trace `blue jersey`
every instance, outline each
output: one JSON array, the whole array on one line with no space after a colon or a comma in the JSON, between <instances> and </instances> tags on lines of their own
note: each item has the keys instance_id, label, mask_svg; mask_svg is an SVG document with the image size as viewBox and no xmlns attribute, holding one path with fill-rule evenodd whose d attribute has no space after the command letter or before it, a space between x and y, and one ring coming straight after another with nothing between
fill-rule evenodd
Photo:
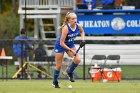
<instances>
[{"instance_id":1,"label":"blue jersey","mask_svg":"<svg viewBox=\"0 0 140 93\"><path fill-rule=\"evenodd\" d=\"M74 32L68 24L66 25L68 28L68 33L65 39L65 44L70 48L76 47L74 45L74 40L79 33L78 23L77 25L76 23L76 30L75 28ZM61 53L66 51L66 49L64 49L60 44L60 42L61 34L56 41L54 50L56 54L57 53Z\"/></svg>"},{"instance_id":2,"label":"blue jersey","mask_svg":"<svg viewBox=\"0 0 140 93\"><path fill-rule=\"evenodd\" d=\"M92 7L92 9L96 7L96 4L97 0L82 0L82 2L84 5L85 3L88 8L89 1L91 3Z\"/></svg>"},{"instance_id":3,"label":"blue jersey","mask_svg":"<svg viewBox=\"0 0 140 93\"><path fill-rule=\"evenodd\" d=\"M101 4L110 4L114 3L114 0L100 0Z\"/></svg>"},{"instance_id":4,"label":"blue jersey","mask_svg":"<svg viewBox=\"0 0 140 93\"><path fill-rule=\"evenodd\" d=\"M21 57L22 53L21 50L21 43L19 41L18 43L14 43L13 45L13 49L14 53L17 57ZM29 56L27 50L28 47L32 45L25 43L23 45L23 51L24 55L22 55L26 57ZM26 36L25 38L20 37L22 36L18 36L14 39L17 40L30 40L30 37Z\"/></svg>"}]
</instances>

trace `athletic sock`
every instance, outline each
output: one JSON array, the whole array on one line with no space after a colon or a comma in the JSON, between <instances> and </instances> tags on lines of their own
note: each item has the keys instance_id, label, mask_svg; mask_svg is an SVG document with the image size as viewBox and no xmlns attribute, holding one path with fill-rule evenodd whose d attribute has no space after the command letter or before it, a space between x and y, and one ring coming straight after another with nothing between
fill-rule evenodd
<instances>
[{"instance_id":1,"label":"athletic sock","mask_svg":"<svg viewBox=\"0 0 140 93\"><path fill-rule=\"evenodd\" d=\"M70 66L70 67L68 71L68 74L72 74L75 69L78 65L79 64L75 64L73 61L71 65Z\"/></svg>"},{"instance_id":2,"label":"athletic sock","mask_svg":"<svg viewBox=\"0 0 140 93\"><path fill-rule=\"evenodd\" d=\"M55 68L54 73L54 77L53 81L56 82L58 78L60 71L57 71Z\"/></svg>"}]
</instances>

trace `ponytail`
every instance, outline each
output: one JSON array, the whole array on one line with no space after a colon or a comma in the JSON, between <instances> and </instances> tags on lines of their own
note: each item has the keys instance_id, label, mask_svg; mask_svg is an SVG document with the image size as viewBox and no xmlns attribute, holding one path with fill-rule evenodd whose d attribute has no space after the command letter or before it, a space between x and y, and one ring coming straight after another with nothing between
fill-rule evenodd
<instances>
[{"instance_id":1,"label":"ponytail","mask_svg":"<svg viewBox=\"0 0 140 93\"><path fill-rule=\"evenodd\" d=\"M67 12L63 23L61 27L60 25L59 29L63 30L61 29L67 24L70 17L70 14L72 13L68 12Z\"/></svg>"}]
</instances>

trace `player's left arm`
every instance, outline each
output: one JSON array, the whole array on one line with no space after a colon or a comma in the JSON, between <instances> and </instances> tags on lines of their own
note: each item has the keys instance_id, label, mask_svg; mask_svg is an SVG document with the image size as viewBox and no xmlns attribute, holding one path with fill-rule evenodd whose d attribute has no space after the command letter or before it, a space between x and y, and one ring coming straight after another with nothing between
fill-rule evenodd
<instances>
[{"instance_id":1,"label":"player's left arm","mask_svg":"<svg viewBox=\"0 0 140 93\"><path fill-rule=\"evenodd\" d=\"M85 44L85 33L83 28L79 23L78 26L81 36L81 40L82 40L80 43L80 47L82 48Z\"/></svg>"}]
</instances>

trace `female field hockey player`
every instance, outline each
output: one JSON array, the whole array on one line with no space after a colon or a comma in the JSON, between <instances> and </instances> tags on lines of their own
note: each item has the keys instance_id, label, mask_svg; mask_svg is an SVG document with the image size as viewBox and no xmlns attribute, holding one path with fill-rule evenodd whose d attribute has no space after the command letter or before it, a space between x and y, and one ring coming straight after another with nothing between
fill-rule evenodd
<instances>
[{"instance_id":1,"label":"female field hockey player","mask_svg":"<svg viewBox=\"0 0 140 93\"><path fill-rule=\"evenodd\" d=\"M83 29L81 25L77 23L77 15L74 13L70 13L68 12L65 17L64 23L63 24L60 28L62 32L61 33L61 34L57 40L56 41L54 50L55 52L55 59L56 65L54 70L53 87L56 88L60 88L58 82L58 78L62 64L63 59L65 51L72 59L73 57L74 57L73 62L72 63L70 66L69 70L67 72L69 79L72 82L74 82L73 76L73 72L80 62L80 59L79 54L76 54L76 49L75 45L74 44L74 40L79 33L80 31L81 36L81 40L80 45L81 49L85 44L85 41L84 40L85 34ZM76 55L75 58L74 55L75 53Z\"/></svg>"}]
</instances>

